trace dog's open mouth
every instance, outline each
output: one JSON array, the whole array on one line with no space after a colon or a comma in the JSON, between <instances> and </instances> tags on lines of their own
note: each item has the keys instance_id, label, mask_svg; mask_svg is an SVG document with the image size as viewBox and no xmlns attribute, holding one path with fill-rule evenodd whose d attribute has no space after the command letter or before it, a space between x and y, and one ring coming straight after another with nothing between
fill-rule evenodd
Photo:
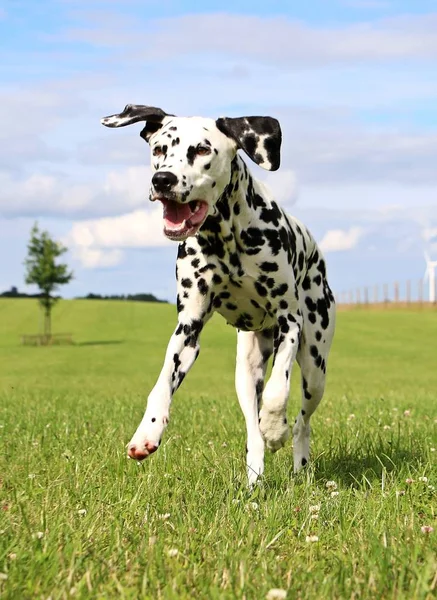
<instances>
[{"instance_id":1,"label":"dog's open mouth","mask_svg":"<svg viewBox=\"0 0 437 600\"><path fill-rule=\"evenodd\" d=\"M203 223L207 215L208 209L208 205L205 201L199 200L194 200L184 204L165 198L159 198L163 205L164 233L167 237L173 240L181 240L195 234Z\"/></svg>"}]
</instances>

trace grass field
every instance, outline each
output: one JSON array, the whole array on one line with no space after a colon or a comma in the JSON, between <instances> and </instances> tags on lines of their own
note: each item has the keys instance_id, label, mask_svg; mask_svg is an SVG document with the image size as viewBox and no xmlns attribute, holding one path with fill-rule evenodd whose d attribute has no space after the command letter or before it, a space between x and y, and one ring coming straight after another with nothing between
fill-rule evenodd
<instances>
[{"instance_id":1,"label":"grass field","mask_svg":"<svg viewBox=\"0 0 437 600\"><path fill-rule=\"evenodd\" d=\"M369 598L416 599L435 598L437 591L437 433L437 312L386 311L382 312L349 311L339 314L337 331L328 369L328 384L324 400L313 420L312 465L304 475L292 476L291 445L267 458L264 485L250 495L245 486L245 426L234 392L235 332L219 317L214 317L202 335L200 357L174 399L170 424L158 453L142 464L127 459L125 448L142 415L147 394L156 380L176 315L175 306L117 302L61 301L54 311L54 332L73 332L76 345L69 347L35 348L19 346L19 334L37 332L39 311L32 300L1 300L0 305L0 431L2 443L0 465L0 597L21 600L29 598L151 598L264 599L272 588L287 590L291 599ZM292 419L300 406L297 366L288 414ZM426 534L426 525L436 530Z\"/></svg>"}]
</instances>

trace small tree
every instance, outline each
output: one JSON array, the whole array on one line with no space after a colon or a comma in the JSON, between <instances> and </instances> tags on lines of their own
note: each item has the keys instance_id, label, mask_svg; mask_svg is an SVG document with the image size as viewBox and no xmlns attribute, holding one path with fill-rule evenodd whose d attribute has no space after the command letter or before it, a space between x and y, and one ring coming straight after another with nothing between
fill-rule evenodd
<instances>
[{"instance_id":1,"label":"small tree","mask_svg":"<svg viewBox=\"0 0 437 600\"><path fill-rule=\"evenodd\" d=\"M35 223L31 231L31 237L28 246L28 254L25 260L26 272L26 276L25 280L27 284L35 284L39 287L41 294L39 301L44 312L44 332L45 336L51 336L51 311L58 298L53 297L53 292L61 285L69 283L73 277L73 273L68 271L68 265L64 264L56 264L56 259L66 252L67 249L51 238L48 232L39 230L37 222Z\"/></svg>"}]
</instances>

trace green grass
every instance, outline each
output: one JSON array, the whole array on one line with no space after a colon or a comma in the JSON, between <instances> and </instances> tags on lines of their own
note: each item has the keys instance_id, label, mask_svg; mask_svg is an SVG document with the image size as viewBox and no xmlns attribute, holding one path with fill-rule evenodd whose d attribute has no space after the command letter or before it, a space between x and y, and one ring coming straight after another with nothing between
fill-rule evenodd
<instances>
[{"instance_id":1,"label":"green grass","mask_svg":"<svg viewBox=\"0 0 437 600\"><path fill-rule=\"evenodd\" d=\"M126 459L125 447L142 416L147 394L156 380L176 315L175 306L117 302L63 301L54 309L54 332L73 332L76 346L37 348L19 346L19 334L36 332L39 318L35 302L27 300L0 300L0 399L1 403L0 506L0 596L16 600L57 598L229 598L264 599L271 588L288 590L288 599L355 598L434 598L437 590L436 460L437 312L339 312L337 332L328 368L328 384L324 400L313 419L312 462L309 471L297 477L292 475L291 445L266 458L265 484L250 495L245 486L245 429L234 391L235 332L219 317L214 317L203 333L201 355L173 401L170 425L158 453L141 465ZM291 419L299 408L298 371L296 366L289 409ZM327 481L336 481L338 494L332 497ZM421 532L425 524L435 528L432 534ZM305 541L309 535L318 536L318 542Z\"/></svg>"}]
</instances>

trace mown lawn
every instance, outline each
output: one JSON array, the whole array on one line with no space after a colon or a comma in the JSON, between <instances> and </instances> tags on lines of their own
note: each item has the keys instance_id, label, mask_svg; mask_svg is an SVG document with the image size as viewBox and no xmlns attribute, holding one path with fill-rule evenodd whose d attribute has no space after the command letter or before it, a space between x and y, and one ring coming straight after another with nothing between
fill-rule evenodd
<instances>
[{"instance_id":1,"label":"mown lawn","mask_svg":"<svg viewBox=\"0 0 437 600\"><path fill-rule=\"evenodd\" d=\"M380 312L351 311L339 313L336 336L328 368L328 385L324 400L313 420L312 463L309 471L297 477L292 475L291 443L275 455L267 455L264 484L251 495L245 488L245 425L234 393L235 332L219 317L214 317L203 334L201 355L175 398L169 427L159 451L149 461L139 464L126 458L125 448L142 415L146 398L157 377L176 316L175 306L120 302L62 301L54 311L54 331L73 333L76 344L70 347L34 348L20 346L19 334L37 332L38 306L31 300L0 300L0 508L0 597L23 599L94 598L231 598L264 599L273 587L288 591L287 599L364 598L435 598L437 591L437 452L437 312L386 311ZM292 419L300 406L297 366L288 414Z\"/></svg>"}]
</instances>

